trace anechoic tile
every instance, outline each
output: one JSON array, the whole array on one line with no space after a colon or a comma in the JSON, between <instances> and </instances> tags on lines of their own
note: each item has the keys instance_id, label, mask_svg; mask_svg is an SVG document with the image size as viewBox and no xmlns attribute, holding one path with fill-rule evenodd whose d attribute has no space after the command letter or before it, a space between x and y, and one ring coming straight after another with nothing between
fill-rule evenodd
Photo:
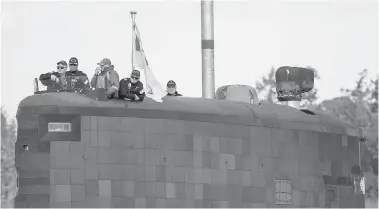
<instances>
[{"instance_id":1,"label":"anechoic tile","mask_svg":"<svg viewBox=\"0 0 379 209\"><path fill-rule=\"evenodd\" d=\"M81 116L81 129L84 130L90 130L91 128L91 120L90 116Z\"/></svg>"},{"instance_id":2,"label":"anechoic tile","mask_svg":"<svg viewBox=\"0 0 379 209\"><path fill-rule=\"evenodd\" d=\"M145 182L146 193L145 196L148 197L155 197L156 191L155 193L156 188L155 190L156 185L155 182Z\"/></svg>"},{"instance_id":3,"label":"anechoic tile","mask_svg":"<svg viewBox=\"0 0 379 209\"><path fill-rule=\"evenodd\" d=\"M97 130L98 126L98 117L96 116L91 116L90 121L91 119L91 130Z\"/></svg>"},{"instance_id":4,"label":"anechoic tile","mask_svg":"<svg viewBox=\"0 0 379 209\"><path fill-rule=\"evenodd\" d=\"M86 197L85 200L85 204L87 208L110 208L112 205L112 198L110 197Z\"/></svg>"},{"instance_id":5,"label":"anechoic tile","mask_svg":"<svg viewBox=\"0 0 379 209\"><path fill-rule=\"evenodd\" d=\"M194 200L195 198L195 184L190 184L186 183L185 186L185 199L190 200Z\"/></svg>"},{"instance_id":6,"label":"anechoic tile","mask_svg":"<svg viewBox=\"0 0 379 209\"><path fill-rule=\"evenodd\" d=\"M81 141L85 146L89 146L91 143L91 131L89 130L82 130L81 133Z\"/></svg>"},{"instance_id":7,"label":"anechoic tile","mask_svg":"<svg viewBox=\"0 0 379 209\"><path fill-rule=\"evenodd\" d=\"M146 195L146 183L144 182L140 182L136 181L134 184L134 197L138 198L139 197L145 197Z\"/></svg>"},{"instance_id":8,"label":"anechoic tile","mask_svg":"<svg viewBox=\"0 0 379 209\"><path fill-rule=\"evenodd\" d=\"M95 163L85 163L84 169L85 179L98 179L99 177L98 165Z\"/></svg>"},{"instance_id":9,"label":"anechoic tile","mask_svg":"<svg viewBox=\"0 0 379 209\"><path fill-rule=\"evenodd\" d=\"M97 130L91 130L90 135L91 133L90 140L90 146L97 146L98 144L98 134Z\"/></svg>"},{"instance_id":10,"label":"anechoic tile","mask_svg":"<svg viewBox=\"0 0 379 209\"><path fill-rule=\"evenodd\" d=\"M105 147L98 147L98 163L120 163L120 162L122 159L122 154L123 154L121 149Z\"/></svg>"},{"instance_id":11,"label":"anechoic tile","mask_svg":"<svg viewBox=\"0 0 379 209\"><path fill-rule=\"evenodd\" d=\"M251 186L259 187L263 187L266 186L266 177L264 172L251 172L250 175L251 178L250 179Z\"/></svg>"},{"instance_id":12,"label":"anechoic tile","mask_svg":"<svg viewBox=\"0 0 379 209\"><path fill-rule=\"evenodd\" d=\"M144 198L136 198L135 201L135 207L138 208L146 208L146 199Z\"/></svg>"},{"instance_id":13,"label":"anechoic tile","mask_svg":"<svg viewBox=\"0 0 379 209\"><path fill-rule=\"evenodd\" d=\"M164 155L166 159L166 165L169 166L176 166L189 167L193 167L194 165L194 154L193 152L179 151L170 150L166 150L164 153Z\"/></svg>"},{"instance_id":14,"label":"anechoic tile","mask_svg":"<svg viewBox=\"0 0 379 209\"><path fill-rule=\"evenodd\" d=\"M70 143L65 141L52 141L51 144L51 154L55 155L53 156L58 156L58 157L66 155L69 155L69 147Z\"/></svg>"},{"instance_id":15,"label":"anechoic tile","mask_svg":"<svg viewBox=\"0 0 379 209\"><path fill-rule=\"evenodd\" d=\"M210 183L210 177L208 174L208 179L203 179L203 169L199 168L194 168L194 183L203 183L204 180L206 180L206 182Z\"/></svg>"},{"instance_id":16,"label":"anechoic tile","mask_svg":"<svg viewBox=\"0 0 379 209\"><path fill-rule=\"evenodd\" d=\"M50 183L54 185L69 185L70 183L71 174L70 173L70 169L51 169L50 172Z\"/></svg>"},{"instance_id":17,"label":"anechoic tile","mask_svg":"<svg viewBox=\"0 0 379 209\"><path fill-rule=\"evenodd\" d=\"M48 203L50 205L46 208L71 208L71 204L72 206L71 202L52 202ZM41 205L33 204L33 202L30 206L30 207L35 208L42 208Z\"/></svg>"},{"instance_id":18,"label":"anechoic tile","mask_svg":"<svg viewBox=\"0 0 379 209\"><path fill-rule=\"evenodd\" d=\"M247 206L245 207L250 208L266 208L267 207L265 203L247 203Z\"/></svg>"},{"instance_id":19,"label":"anechoic tile","mask_svg":"<svg viewBox=\"0 0 379 209\"><path fill-rule=\"evenodd\" d=\"M97 196L99 196L99 182L98 180L94 180L90 179L92 180L85 180L85 193L86 197Z\"/></svg>"},{"instance_id":20,"label":"anechoic tile","mask_svg":"<svg viewBox=\"0 0 379 209\"><path fill-rule=\"evenodd\" d=\"M270 143L271 129L264 127L251 127L250 132L250 146L251 144L250 150L252 155L259 156L270 156Z\"/></svg>"},{"instance_id":21,"label":"anechoic tile","mask_svg":"<svg viewBox=\"0 0 379 209\"><path fill-rule=\"evenodd\" d=\"M292 205L294 206L301 207L303 206L302 203L306 197L304 193L305 192L303 192L299 190L292 190Z\"/></svg>"},{"instance_id":22,"label":"anechoic tile","mask_svg":"<svg viewBox=\"0 0 379 209\"><path fill-rule=\"evenodd\" d=\"M201 183L206 184L211 184L211 169L203 168L201 171L201 180L202 179ZM200 176L196 176L198 175L198 172L197 174L195 169L195 178L195 179L200 177Z\"/></svg>"},{"instance_id":23,"label":"anechoic tile","mask_svg":"<svg viewBox=\"0 0 379 209\"><path fill-rule=\"evenodd\" d=\"M122 166L118 164L98 164L98 179L101 180L123 180L122 177ZM127 180L129 179L124 179Z\"/></svg>"},{"instance_id":24,"label":"anechoic tile","mask_svg":"<svg viewBox=\"0 0 379 209\"><path fill-rule=\"evenodd\" d=\"M232 189L232 186L228 186L220 184L210 185L209 184L209 189L207 188L208 186L207 187L204 183L204 192L203 190L204 199L215 200L219 200L219 201L228 199L228 191Z\"/></svg>"},{"instance_id":25,"label":"anechoic tile","mask_svg":"<svg viewBox=\"0 0 379 209\"><path fill-rule=\"evenodd\" d=\"M186 202L184 199L168 199L166 200L167 208L176 208L183 207L184 204L185 206Z\"/></svg>"},{"instance_id":26,"label":"anechoic tile","mask_svg":"<svg viewBox=\"0 0 379 209\"><path fill-rule=\"evenodd\" d=\"M55 198L54 198L56 202L70 202L71 200L71 186L69 185L55 185Z\"/></svg>"},{"instance_id":27,"label":"anechoic tile","mask_svg":"<svg viewBox=\"0 0 379 209\"><path fill-rule=\"evenodd\" d=\"M230 154L226 154L222 153L218 156L220 157L219 166L222 169L235 169L235 155Z\"/></svg>"},{"instance_id":28,"label":"anechoic tile","mask_svg":"<svg viewBox=\"0 0 379 209\"><path fill-rule=\"evenodd\" d=\"M203 199L203 184L195 184L195 200L199 200Z\"/></svg>"},{"instance_id":29,"label":"anechoic tile","mask_svg":"<svg viewBox=\"0 0 379 209\"><path fill-rule=\"evenodd\" d=\"M113 118L109 117L103 117L101 116L96 119L98 119L97 122L97 127L98 125L97 129L100 131L104 130L105 131L111 130L110 129L111 124L111 119Z\"/></svg>"},{"instance_id":30,"label":"anechoic tile","mask_svg":"<svg viewBox=\"0 0 379 209\"><path fill-rule=\"evenodd\" d=\"M156 150L145 150L144 154L145 156L145 165L155 165L162 166L166 164L164 160L165 158L165 154L163 152Z\"/></svg>"},{"instance_id":31,"label":"anechoic tile","mask_svg":"<svg viewBox=\"0 0 379 209\"><path fill-rule=\"evenodd\" d=\"M98 131L98 146L101 147L110 147L111 145L111 135L110 131Z\"/></svg>"},{"instance_id":32,"label":"anechoic tile","mask_svg":"<svg viewBox=\"0 0 379 209\"><path fill-rule=\"evenodd\" d=\"M115 160L120 159L119 162L125 165L137 165L139 160L138 158L142 151L142 155L144 155L143 150L129 149L120 149L120 152L117 157L115 153Z\"/></svg>"},{"instance_id":33,"label":"anechoic tile","mask_svg":"<svg viewBox=\"0 0 379 209\"><path fill-rule=\"evenodd\" d=\"M84 149L84 159L85 163L89 162L96 163L98 162L98 152L97 147L92 147L86 146Z\"/></svg>"},{"instance_id":34,"label":"anechoic tile","mask_svg":"<svg viewBox=\"0 0 379 209\"><path fill-rule=\"evenodd\" d=\"M243 194L242 201L246 202L259 203L264 203L265 201L266 196L265 195L265 190L267 190L263 187L243 187Z\"/></svg>"},{"instance_id":35,"label":"anechoic tile","mask_svg":"<svg viewBox=\"0 0 379 209\"><path fill-rule=\"evenodd\" d=\"M214 153L219 153L219 138L217 137L211 137L210 140L210 151Z\"/></svg>"},{"instance_id":36,"label":"anechoic tile","mask_svg":"<svg viewBox=\"0 0 379 209\"><path fill-rule=\"evenodd\" d=\"M72 154L79 154L83 155L84 153L84 143L79 141L80 142L70 142L69 145L69 153Z\"/></svg>"},{"instance_id":37,"label":"anechoic tile","mask_svg":"<svg viewBox=\"0 0 379 209\"><path fill-rule=\"evenodd\" d=\"M183 199L187 196L186 195L185 184L183 183L175 183L175 188L176 198Z\"/></svg>"},{"instance_id":38,"label":"anechoic tile","mask_svg":"<svg viewBox=\"0 0 379 209\"><path fill-rule=\"evenodd\" d=\"M203 152L194 152L194 167L198 167L201 168L203 163L203 161L202 156Z\"/></svg>"},{"instance_id":39,"label":"anechoic tile","mask_svg":"<svg viewBox=\"0 0 379 209\"><path fill-rule=\"evenodd\" d=\"M213 169L220 169L220 154L218 153L210 153L210 168Z\"/></svg>"},{"instance_id":40,"label":"anechoic tile","mask_svg":"<svg viewBox=\"0 0 379 209\"><path fill-rule=\"evenodd\" d=\"M134 180L137 181L146 181L145 176L145 166L141 165L138 165L134 167Z\"/></svg>"},{"instance_id":41,"label":"anechoic tile","mask_svg":"<svg viewBox=\"0 0 379 209\"><path fill-rule=\"evenodd\" d=\"M133 131L134 123L134 118L130 117L125 117L121 118L122 122L121 120L121 125L122 131L126 132L128 131L132 132Z\"/></svg>"},{"instance_id":42,"label":"anechoic tile","mask_svg":"<svg viewBox=\"0 0 379 209\"><path fill-rule=\"evenodd\" d=\"M125 198L115 197L117 198L112 198L111 201L112 201L111 206L113 208L134 208L135 206L135 199L133 198Z\"/></svg>"},{"instance_id":43,"label":"anechoic tile","mask_svg":"<svg viewBox=\"0 0 379 209\"><path fill-rule=\"evenodd\" d=\"M72 208L86 208L89 206L86 206L85 201L73 201L71 202Z\"/></svg>"},{"instance_id":44,"label":"anechoic tile","mask_svg":"<svg viewBox=\"0 0 379 209\"><path fill-rule=\"evenodd\" d=\"M297 131L298 136L299 140L299 145L306 145L314 147L317 147L318 145L318 132L304 131Z\"/></svg>"},{"instance_id":45,"label":"anechoic tile","mask_svg":"<svg viewBox=\"0 0 379 209\"><path fill-rule=\"evenodd\" d=\"M173 183L166 183L166 198L176 198L175 184Z\"/></svg>"},{"instance_id":46,"label":"anechoic tile","mask_svg":"<svg viewBox=\"0 0 379 209\"><path fill-rule=\"evenodd\" d=\"M218 156L218 154L214 153L212 153L202 152L202 166L200 167L205 168L211 168L212 159L212 155L214 155Z\"/></svg>"},{"instance_id":47,"label":"anechoic tile","mask_svg":"<svg viewBox=\"0 0 379 209\"><path fill-rule=\"evenodd\" d=\"M85 197L85 186L83 185L71 185L71 201L84 201Z\"/></svg>"},{"instance_id":48,"label":"anechoic tile","mask_svg":"<svg viewBox=\"0 0 379 209\"><path fill-rule=\"evenodd\" d=\"M120 166L118 167L120 171L120 180L129 181L134 181L135 176L135 172L134 170L136 166L132 165L127 165L129 166ZM109 175L111 175L110 173Z\"/></svg>"},{"instance_id":49,"label":"anechoic tile","mask_svg":"<svg viewBox=\"0 0 379 209\"><path fill-rule=\"evenodd\" d=\"M166 199L162 198L158 198L157 200L156 198L156 208L167 208L167 206Z\"/></svg>"},{"instance_id":50,"label":"anechoic tile","mask_svg":"<svg viewBox=\"0 0 379 209\"><path fill-rule=\"evenodd\" d=\"M203 145L202 135L198 134L194 134L193 136L194 146L194 151L198 151L199 152L203 151L203 148L202 143Z\"/></svg>"},{"instance_id":51,"label":"anechoic tile","mask_svg":"<svg viewBox=\"0 0 379 209\"><path fill-rule=\"evenodd\" d=\"M185 180L185 168L183 167L166 167L166 181L169 182L184 182Z\"/></svg>"},{"instance_id":52,"label":"anechoic tile","mask_svg":"<svg viewBox=\"0 0 379 209\"><path fill-rule=\"evenodd\" d=\"M111 180L99 180L99 196L104 197L111 197Z\"/></svg>"},{"instance_id":53,"label":"anechoic tile","mask_svg":"<svg viewBox=\"0 0 379 209\"><path fill-rule=\"evenodd\" d=\"M144 179L149 182L150 181L156 181L156 177L155 166L145 166L145 170L144 173L145 177Z\"/></svg>"},{"instance_id":54,"label":"anechoic tile","mask_svg":"<svg viewBox=\"0 0 379 209\"><path fill-rule=\"evenodd\" d=\"M163 182L166 181L166 167L164 166L154 166L155 174L155 181L159 181Z\"/></svg>"},{"instance_id":55,"label":"anechoic tile","mask_svg":"<svg viewBox=\"0 0 379 209\"><path fill-rule=\"evenodd\" d=\"M242 187L243 174L241 170L227 170L227 183L231 185L241 185Z\"/></svg>"},{"instance_id":56,"label":"anechoic tile","mask_svg":"<svg viewBox=\"0 0 379 209\"><path fill-rule=\"evenodd\" d=\"M84 163L83 154L70 154L70 168L75 168L80 169L84 167Z\"/></svg>"},{"instance_id":57,"label":"anechoic tile","mask_svg":"<svg viewBox=\"0 0 379 209\"><path fill-rule=\"evenodd\" d=\"M84 169L71 169L71 184L84 184L85 174L83 173L85 173Z\"/></svg>"},{"instance_id":58,"label":"anechoic tile","mask_svg":"<svg viewBox=\"0 0 379 209\"><path fill-rule=\"evenodd\" d=\"M225 169L210 169L210 177L211 175L210 181L212 185L217 184L226 184L227 182L227 170Z\"/></svg>"},{"instance_id":59,"label":"anechoic tile","mask_svg":"<svg viewBox=\"0 0 379 209\"><path fill-rule=\"evenodd\" d=\"M54 159L54 168L59 169L69 169L70 167L70 156L68 153L67 155L55 156Z\"/></svg>"},{"instance_id":60,"label":"anechoic tile","mask_svg":"<svg viewBox=\"0 0 379 209\"><path fill-rule=\"evenodd\" d=\"M166 182L154 182L155 184L155 194L154 196L158 198L166 198Z\"/></svg>"},{"instance_id":61,"label":"anechoic tile","mask_svg":"<svg viewBox=\"0 0 379 209\"><path fill-rule=\"evenodd\" d=\"M122 181L121 183L122 187L123 195L127 197L134 197L134 192L135 182L131 181Z\"/></svg>"}]
</instances>

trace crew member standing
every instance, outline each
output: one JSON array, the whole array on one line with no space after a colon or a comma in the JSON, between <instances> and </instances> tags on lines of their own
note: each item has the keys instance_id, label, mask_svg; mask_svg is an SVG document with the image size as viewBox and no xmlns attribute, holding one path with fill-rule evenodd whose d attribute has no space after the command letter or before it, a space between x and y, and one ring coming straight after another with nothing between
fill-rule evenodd
<instances>
[{"instance_id":1,"label":"crew member standing","mask_svg":"<svg viewBox=\"0 0 379 209\"><path fill-rule=\"evenodd\" d=\"M176 84L173 80L169 80L171 81L168 81L167 86L167 96L183 96L177 92L177 89Z\"/></svg>"},{"instance_id":2,"label":"crew member standing","mask_svg":"<svg viewBox=\"0 0 379 209\"><path fill-rule=\"evenodd\" d=\"M130 78L125 78L120 81L119 96L119 98L127 100L138 101L143 101L145 97L145 91L143 85L141 81L139 81L140 77L140 72L137 70L133 70L131 74Z\"/></svg>"},{"instance_id":3,"label":"crew member standing","mask_svg":"<svg viewBox=\"0 0 379 209\"><path fill-rule=\"evenodd\" d=\"M88 90L90 86L89 85L89 80L86 74L78 69L78 60L76 57L72 57L69 61L69 71L67 71L65 75L66 75L68 83L68 89L71 91L80 92Z\"/></svg>"},{"instance_id":4,"label":"crew member standing","mask_svg":"<svg viewBox=\"0 0 379 209\"><path fill-rule=\"evenodd\" d=\"M66 86L66 83L65 74L67 70L67 65L66 61L62 60L57 63L57 72L54 71L50 73L42 74L40 75L39 79L43 85L47 86L47 91L53 91L64 90Z\"/></svg>"},{"instance_id":5,"label":"crew member standing","mask_svg":"<svg viewBox=\"0 0 379 209\"><path fill-rule=\"evenodd\" d=\"M104 89L109 99L110 98L116 98L118 97L119 87L119 77L118 73L114 70L114 65L111 64L111 60L107 58L103 58L98 64L98 67L96 68L95 73L91 80L91 87L93 88Z\"/></svg>"}]
</instances>

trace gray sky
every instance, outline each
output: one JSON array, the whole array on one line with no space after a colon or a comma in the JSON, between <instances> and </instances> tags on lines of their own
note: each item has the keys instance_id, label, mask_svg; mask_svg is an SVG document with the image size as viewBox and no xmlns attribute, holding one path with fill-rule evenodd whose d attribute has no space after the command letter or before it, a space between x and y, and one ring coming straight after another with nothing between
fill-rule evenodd
<instances>
[{"instance_id":1,"label":"gray sky","mask_svg":"<svg viewBox=\"0 0 379 209\"><path fill-rule=\"evenodd\" d=\"M131 1L119 2L76 2L2 3L2 54L2 103L11 115L15 115L18 104L22 99L33 93L32 79L43 73L55 71L57 61L75 56L79 58L79 69L85 72L91 80L97 62L104 57L110 58L121 78L129 76L131 69L131 20L129 12L133 10L138 12L136 19L142 38L142 42L149 62L155 75L163 86L171 79L177 82L179 92L186 96L201 97L201 36L200 1L176 1L135 2ZM321 81L314 83L322 100L341 95L339 91L341 87L352 87L360 71L367 68L371 77L376 75L378 67L378 10L376 0L338 1L298 1L252 0L250 1L215 1L214 6L215 38L215 70L216 88L230 84L242 84L254 86L256 80L266 74L273 65L276 69L283 65L310 66L318 70L321 76Z\"/></svg>"}]
</instances>

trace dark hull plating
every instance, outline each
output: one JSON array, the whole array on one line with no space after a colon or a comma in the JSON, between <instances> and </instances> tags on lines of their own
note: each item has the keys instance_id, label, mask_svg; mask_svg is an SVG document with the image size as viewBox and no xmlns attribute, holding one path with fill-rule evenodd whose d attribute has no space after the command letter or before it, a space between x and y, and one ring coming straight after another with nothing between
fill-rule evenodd
<instances>
[{"instance_id":1,"label":"dark hull plating","mask_svg":"<svg viewBox=\"0 0 379 209\"><path fill-rule=\"evenodd\" d=\"M286 207L364 207L363 195L353 194L350 179L350 168L358 163L358 143L356 131L347 125L323 115L309 115L286 106L272 105L257 106L234 102L188 98L164 98L163 104L155 103L148 99L141 103L126 103L122 101L99 102L74 93L50 93L28 97L20 103L17 115L18 123L18 139L16 143L16 164L19 174L19 193L16 199L16 207L161 207L284 207L276 204L276 195L275 180L291 180L291 200ZM72 133L50 133L45 130L47 122L72 122ZM336 193L333 199L329 199L328 192L332 188ZM25 151L22 145L29 145L29 150Z\"/></svg>"}]
</instances>

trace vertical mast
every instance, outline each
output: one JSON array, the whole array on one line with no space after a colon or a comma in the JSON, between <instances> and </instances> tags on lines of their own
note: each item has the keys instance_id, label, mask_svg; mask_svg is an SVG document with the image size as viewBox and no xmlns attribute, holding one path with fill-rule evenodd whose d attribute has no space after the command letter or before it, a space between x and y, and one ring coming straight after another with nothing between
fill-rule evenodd
<instances>
[{"instance_id":1,"label":"vertical mast","mask_svg":"<svg viewBox=\"0 0 379 209\"><path fill-rule=\"evenodd\" d=\"M131 14L132 22L132 70L134 70L135 66L135 53L134 55L135 51L134 49L135 45L135 35L134 31L135 21L135 15L138 13L135 11L131 11L130 14Z\"/></svg>"},{"instance_id":2,"label":"vertical mast","mask_svg":"<svg viewBox=\"0 0 379 209\"><path fill-rule=\"evenodd\" d=\"M214 67L214 32L213 9L213 0L201 0L201 35L202 41L201 45L202 49L202 98L215 99L215 90Z\"/></svg>"}]
</instances>

